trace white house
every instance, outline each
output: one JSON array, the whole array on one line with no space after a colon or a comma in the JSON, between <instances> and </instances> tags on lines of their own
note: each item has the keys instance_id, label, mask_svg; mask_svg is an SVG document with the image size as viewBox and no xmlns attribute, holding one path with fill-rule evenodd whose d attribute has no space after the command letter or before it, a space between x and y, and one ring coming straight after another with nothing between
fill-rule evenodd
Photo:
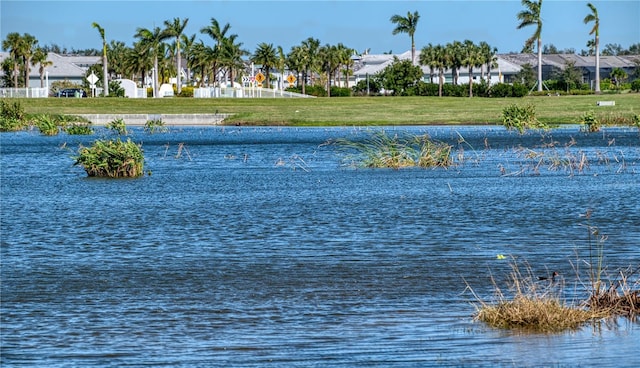
<instances>
[{"instance_id":1,"label":"white house","mask_svg":"<svg viewBox=\"0 0 640 368\"><path fill-rule=\"evenodd\" d=\"M101 63L101 56L72 56L60 55L55 53L49 52L46 59L53 64L45 68L45 79L44 84L48 80L49 84L56 81L67 81L78 84L82 84L85 75L89 67L95 64ZM37 88L41 87L41 81L39 69L39 65L31 66L29 77L29 82L28 86L31 88ZM0 52L0 64L9 57L9 52ZM4 73L0 68L0 78L4 77Z\"/></svg>"}]
</instances>

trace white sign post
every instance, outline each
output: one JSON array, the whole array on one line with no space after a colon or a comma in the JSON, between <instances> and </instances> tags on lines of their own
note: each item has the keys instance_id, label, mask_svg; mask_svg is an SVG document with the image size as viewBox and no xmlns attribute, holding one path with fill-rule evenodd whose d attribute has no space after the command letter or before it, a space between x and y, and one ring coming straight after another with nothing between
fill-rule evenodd
<instances>
[{"instance_id":1,"label":"white sign post","mask_svg":"<svg viewBox=\"0 0 640 368\"><path fill-rule=\"evenodd\" d=\"M97 76L92 72L87 78L88 82L90 83L90 87L92 90L92 96L95 97L95 90L96 88L95 83L99 80Z\"/></svg>"}]
</instances>

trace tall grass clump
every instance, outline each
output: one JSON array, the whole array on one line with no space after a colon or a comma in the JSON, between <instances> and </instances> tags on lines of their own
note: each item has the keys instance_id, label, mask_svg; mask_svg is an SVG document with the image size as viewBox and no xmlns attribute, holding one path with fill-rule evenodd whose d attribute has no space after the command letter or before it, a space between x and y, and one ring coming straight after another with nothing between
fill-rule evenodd
<instances>
[{"instance_id":1,"label":"tall grass clump","mask_svg":"<svg viewBox=\"0 0 640 368\"><path fill-rule=\"evenodd\" d=\"M89 177L104 177L113 178L138 177L143 175L144 161L143 151L140 145L133 142L129 139L124 142L118 138L114 140L98 140L93 143L91 147L80 147L76 160L75 165L82 165Z\"/></svg>"},{"instance_id":2,"label":"tall grass clump","mask_svg":"<svg viewBox=\"0 0 640 368\"><path fill-rule=\"evenodd\" d=\"M576 329L591 320L619 316L635 318L640 314L640 281L637 274L640 270L640 266L636 265L620 271L618 276L612 279L607 278L605 273L606 267L604 260L604 243L607 236L600 235L598 229L587 222L588 238L588 258L579 260L575 268L577 277L577 285L583 285L586 299L569 304L564 301L563 294L564 279L556 277L556 273L549 279L536 278L528 265L525 272L521 272L521 268L516 261L512 262L508 284L511 296L506 295L492 278L496 299L495 303L486 303L473 292L479 303L475 318L493 327L545 333ZM579 269L581 264L586 264L586 282L580 277L585 273ZM590 209L585 216L589 222L591 215ZM637 281L631 281L633 276Z\"/></svg>"},{"instance_id":3,"label":"tall grass clump","mask_svg":"<svg viewBox=\"0 0 640 368\"><path fill-rule=\"evenodd\" d=\"M531 104L520 106L515 103L504 108L502 112L502 123L508 130L514 129L518 130L521 134L528 129L545 129L548 127L536 118L535 106Z\"/></svg>"},{"instance_id":4,"label":"tall grass clump","mask_svg":"<svg viewBox=\"0 0 640 368\"><path fill-rule=\"evenodd\" d=\"M92 128L90 123L72 123L65 126L64 129L65 132L70 135L92 135L94 132Z\"/></svg>"},{"instance_id":5,"label":"tall grass clump","mask_svg":"<svg viewBox=\"0 0 640 368\"><path fill-rule=\"evenodd\" d=\"M144 130L144 131L149 133L152 134L158 132L159 132L163 133L168 131L168 129L165 125L162 119L151 119L153 120L149 120L145 123Z\"/></svg>"},{"instance_id":6,"label":"tall grass clump","mask_svg":"<svg viewBox=\"0 0 640 368\"><path fill-rule=\"evenodd\" d=\"M579 123L583 125L583 130L590 133L600 131L602 123L598 120L593 111L591 111L583 114Z\"/></svg>"},{"instance_id":7,"label":"tall grass clump","mask_svg":"<svg viewBox=\"0 0 640 368\"><path fill-rule=\"evenodd\" d=\"M344 139L338 139L333 143L350 152L345 160L350 161L357 166L372 168L390 168L397 169L411 167L431 168L438 167L450 167L453 163L451 156L452 146L445 143L432 140L428 135L389 135L383 130L375 132L371 137L361 142Z\"/></svg>"},{"instance_id":8,"label":"tall grass clump","mask_svg":"<svg viewBox=\"0 0 640 368\"><path fill-rule=\"evenodd\" d=\"M636 276L640 270L640 265L630 267L626 269L617 271L617 276L611 279L606 276L606 269L604 260L606 235L602 235L597 227L593 226L590 222L592 211L588 210L584 216L587 221L585 225L588 233L587 239L589 251L588 259L584 260L587 266L588 280L586 288L589 292L589 297L585 304L592 310L605 312L609 314L625 316L633 318L640 314L640 279ZM630 281L635 274L637 280L634 282Z\"/></svg>"},{"instance_id":9,"label":"tall grass clump","mask_svg":"<svg viewBox=\"0 0 640 368\"><path fill-rule=\"evenodd\" d=\"M124 120L120 118L118 118L113 120L106 125L106 128L114 132L119 135L127 135L127 128Z\"/></svg>"},{"instance_id":10,"label":"tall grass clump","mask_svg":"<svg viewBox=\"0 0 640 368\"><path fill-rule=\"evenodd\" d=\"M40 114L35 117L35 124L39 130L43 135L53 136L59 134L59 123L57 119L53 116L48 114Z\"/></svg>"},{"instance_id":11,"label":"tall grass clump","mask_svg":"<svg viewBox=\"0 0 640 368\"><path fill-rule=\"evenodd\" d=\"M24 129L27 125L24 109L18 101L9 102L8 100L0 100L0 132L9 132L18 131Z\"/></svg>"},{"instance_id":12,"label":"tall grass clump","mask_svg":"<svg viewBox=\"0 0 640 368\"><path fill-rule=\"evenodd\" d=\"M605 317L603 313L590 310L566 303L562 299L562 280L551 279L547 280L541 280L533 275L531 268L527 265L524 272L515 260L511 264L512 271L509 276L509 288L512 295L509 296L502 292L501 288L493 281L496 297L496 302L492 304L483 301L476 296L480 303L474 318L496 328L520 330L525 332L542 333L550 333L559 332L569 329L576 329L589 320Z\"/></svg>"},{"instance_id":13,"label":"tall grass clump","mask_svg":"<svg viewBox=\"0 0 640 368\"><path fill-rule=\"evenodd\" d=\"M67 134L72 135L90 135L94 133L94 132L91 126L93 124L88 119L80 116L74 115L60 115L59 119L64 130Z\"/></svg>"}]
</instances>

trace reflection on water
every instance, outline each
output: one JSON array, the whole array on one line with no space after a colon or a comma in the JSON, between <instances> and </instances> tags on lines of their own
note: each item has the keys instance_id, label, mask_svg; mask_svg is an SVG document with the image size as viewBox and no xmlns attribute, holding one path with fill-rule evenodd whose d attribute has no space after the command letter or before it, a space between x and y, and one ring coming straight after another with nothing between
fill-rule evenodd
<instances>
[{"instance_id":1,"label":"reflection on water","mask_svg":"<svg viewBox=\"0 0 640 368\"><path fill-rule=\"evenodd\" d=\"M619 128L587 136L574 127L522 136L494 127L404 127L387 129L428 134L455 145L458 165L448 170L374 170L345 167L334 146L322 144L332 138L366 139L371 129L337 128L206 128L173 128L171 133L150 135L134 129L132 139L142 142L151 176L132 180L89 179L70 157L79 143L89 144L95 137L42 137L33 132L0 134L2 199L1 234L1 365L62 366L159 366L307 366L542 365L638 366L638 324L622 320L600 322L577 331L554 335L528 335L491 329L473 320L475 298L466 290L465 280L482 298L492 298L491 277L504 282L511 256L528 262L535 274L562 273L568 294L576 295L575 263L587 254L585 220L580 215L593 208L592 224L608 235L605 248L609 270L640 264L640 179L640 137L637 130ZM568 162L585 154L589 162L581 170L540 158L560 158ZM509 257L498 261L498 253Z\"/></svg>"}]
</instances>

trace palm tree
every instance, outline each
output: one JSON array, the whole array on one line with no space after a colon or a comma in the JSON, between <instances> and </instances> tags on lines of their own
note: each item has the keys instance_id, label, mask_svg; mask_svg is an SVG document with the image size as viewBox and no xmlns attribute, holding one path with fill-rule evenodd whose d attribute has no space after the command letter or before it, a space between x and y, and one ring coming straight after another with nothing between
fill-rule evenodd
<instances>
[{"instance_id":1,"label":"palm tree","mask_svg":"<svg viewBox=\"0 0 640 368\"><path fill-rule=\"evenodd\" d=\"M181 80L181 62L182 58L181 53L181 37L187 24L189 19L182 20L179 18L174 18L172 22L166 21L164 23L166 28L165 30L168 35L175 38L176 62L176 81L177 93L180 94L182 89Z\"/></svg>"},{"instance_id":2,"label":"palm tree","mask_svg":"<svg viewBox=\"0 0 640 368\"><path fill-rule=\"evenodd\" d=\"M92 27L97 29L100 35L103 44L102 51L103 76L103 94L105 97L109 95L108 86L108 76L107 43L105 35L105 31L97 22L93 22Z\"/></svg>"},{"instance_id":3,"label":"palm tree","mask_svg":"<svg viewBox=\"0 0 640 368\"><path fill-rule=\"evenodd\" d=\"M241 57L248 55L250 53L242 48L243 42L236 43L235 41L238 35L234 35L224 38L221 47L221 59L224 67L226 67L229 74L229 79L232 88L234 85L234 70L240 69L244 69L244 62Z\"/></svg>"},{"instance_id":4,"label":"palm tree","mask_svg":"<svg viewBox=\"0 0 640 368\"><path fill-rule=\"evenodd\" d=\"M276 54L276 50L273 45L262 42L258 46L254 53L251 57L251 60L253 63L261 65L261 69L265 72L266 78L267 88L270 88L270 72L271 68L275 66L278 62L278 57Z\"/></svg>"},{"instance_id":5,"label":"palm tree","mask_svg":"<svg viewBox=\"0 0 640 368\"><path fill-rule=\"evenodd\" d=\"M36 38L29 34L25 33L21 38L19 49L20 54L23 60L24 74L24 78L25 88L29 88L29 79L31 59L35 51L35 48L38 42Z\"/></svg>"},{"instance_id":6,"label":"palm tree","mask_svg":"<svg viewBox=\"0 0 640 368\"><path fill-rule=\"evenodd\" d=\"M33 66L39 65L40 85L41 88L44 88L44 79L45 71L46 67L53 65L52 61L47 60L48 54L43 48L38 47L35 51L33 56L32 63Z\"/></svg>"},{"instance_id":7,"label":"palm tree","mask_svg":"<svg viewBox=\"0 0 640 368\"><path fill-rule=\"evenodd\" d=\"M198 87L202 87L208 74L207 66L208 66L216 62L218 56L213 56L214 48L208 47L201 41L191 46L187 62L192 69L194 78L198 83Z\"/></svg>"},{"instance_id":8,"label":"palm tree","mask_svg":"<svg viewBox=\"0 0 640 368\"><path fill-rule=\"evenodd\" d=\"M153 60L148 52L147 47L142 40L133 44L133 47L126 50L124 57L124 65L123 72L131 76L134 81L136 75L141 75L141 86L144 86L146 76L148 71L153 68Z\"/></svg>"},{"instance_id":9,"label":"palm tree","mask_svg":"<svg viewBox=\"0 0 640 368\"><path fill-rule=\"evenodd\" d=\"M430 43L428 45L423 47L420 53L419 58L419 64L429 66L430 71L429 74L429 79L430 83L433 83L434 74L434 70L437 69L436 61L435 50L434 46Z\"/></svg>"},{"instance_id":10,"label":"palm tree","mask_svg":"<svg viewBox=\"0 0 640 368\"><path fill-rule=\"evenodd\" d=\"M525 41L525 49L531 49L534 42L537 40L538 64L538 91L542 91L542 42L541 38L542 24L541 12L542 0L534 1L536 0L522 0L522 5L527 9L520 11L517 15L517 19L522 22L516 28L520 29L528 26L535 25L536 29L532 36Z\"/></svg>"},{"instance_id":11,"label":"palm tree","mask_svg":"<svg viewBox=\"0 0 640 368\"><path fill-rule=\"evenodd\" d=\"M318 65L318 53L320 46L320 40L310 37L301 43L303 58L302 56L303 75L302 93L306 93L305 88L306 80L309 73L313 73L316 69Z\"/></svg>"},{"instance_id":12,"label":"palm tree","mask_svg":"<svg viewBox=\"0 0 640 368\"><path fill-rule=\"evenodd\" d=\"M337 47L326 43L326 45L318 49L318 58L321 65L321 70L326 71L327 79L327 91L328 97L331 97L331 80L336 71L340 65L340 55Z\"/></svg>"},{"instance_id":13,"label":"palm tree","mask_svg":"<svg viewBox=\"0 0 640 368\"><path fill-rule=\"evenodd\" d=\"M211 18L211 26L201 28L200 31L202 34L209 35L215 42L215 46L210 50L210 56L214 56L213 61L213 84L215 85L217 77L217 65L219 61L218 57L220 54L222 49L221 45L227 37L226 35L230 28L230 24L228 23L221 28L219 22L215 18ZM238 37L234 34L228 37Z\"/></svg>"},{"instance_id":14,"label":"palm tree","mask_svg":"<svg viewBox=\"0 0 640 368\"><path fill-rule=\"evenodd\" d=\"M16 32L8 33L6 39L2 43L2 48L5 50L9 50L12 61L13 67L13 87L18 89L18 83L20 71L20 63L21 57L20 50L22 39L19 33Z\"/></svg>"},{"instance_id":15,"label":"palm tree","mask_svg":"<svg viewBox=\"0 0 640 368\"><path fill-rule=\"evenodd\" d=\"M291 48L290 52L287 54L285 63L289 70L295 71L297 76L296 83L299 84L301 79L301 75L304 69L304 64L305 52L302 47L298 45ZM302 89L304 94L304 83Z\"/></svg>"},{"instance_id":16,"label":"palm tree","mask_svg":"<svg viewBox=\"0 0 640 368\"><path fill-rule=\"evenodd\" d=\"M278 46L276 51L277 57L277 63L276 61L277 68L280 72L281 76L281 90L284 83L284 77L286 62L286 55L285 55L282 47Z\"/></svg>"},{"instance_id":17,"label":"palm tree","mask_svg":"<svg viewBox=\"0 0 640 368\"><path fill-rule=\"evenodd\" d=\"M348 88L349 77L352 73L350 69L354 64L354 60L353 60L352 56L355 52L355 50L347 47L340 42L337 46L339 57L339 68L344 65L345 69L343 71L344 77L345 75L344 88Z\"/></svg>"},{"instance_id":18,"label":"palm tree","mask_svg":"<svg viewBox=\"0 0 640 368\"><path fill-rule=\"evenodd\" d=\"M124 64L124 57L128 49L124 42L112 40L109 45L107 55L109 61L108 76L113 77L119 78L125 75L123 68Z\"/></svg>"},{"instance_id":19,"label":"palm tree","mask_svg":"<svg viewBox=\"0 0 640 368\"><path fill-rule=\"evenodd\" d=\"M459 41L455 41L446 45L447 51L448 56L449 54L449 67L451 67L452 73L452 80L454 85L458 84L459 75L459 71L463 64L462 62L464 57L464 45Z\"/></svg>"},{"instance_id":20,"label":"palm tree","mask_svg":"<svg viewBox=\"0 0 640 368\"><path fill-rule=\"evenodd\" d=\"M497 52L497 47L491 47L486 41L480 41L479 45L481 56L483 60L483 65L487 65L487 84L490 85L491 83L491 69L493 66L497 66L497 60L496 56ZM483 68L483 74L484 72L484 66Z\"/></svg>"},{"instance_id":21,"label":"palm tree","mask_svg":"<svg viewBox=\"0 0 640 368\"><path fill-rule=\"evenodd\" d=\"M406 33L410 36L411 40L411 48L412 62L415 66L415 47L414 36L420 16L417 10L413 12L415 13L408 12L406 17L399 15L394 15L389 19L393 23L397 25L392 32L393 36L399 33Z\"/></svg>"},{"instance_id":22,"label":"palm tree","mask_svg":"<svg viewBox=\"0 0 640 368\"><path fill-rule=\"evenodd\" d=\"M473 97L473 68L482 66L484 61L480 52L479 47L469 40L464 40L464 53L463 64L468 68L469 80L469 97Z\"/></svg>"},{"instance_id":23,"label":"palm tree","mask_svg":"<svg viewBox=\"0 0 640 368\"><path fill-rule=\"evenodd\" d=\"M145 28L138 28L135 37L139 39L146 48L147 52L150 53L153 58L153 65L154 71L153 76L154 80L153 89L153 94L154 98L158 97L158 76L159 72L158 63L158 58L160 50L160 44L165 40L172 37L158 27L155 27L153 31Z\"/></svg>"},{"instance_id":24,"label":"palm tree","mask_svg":"<svg viewBox=\"0 0 640 368\"><path fill-rule=\"evenodd\" d=\"M190 69L191 65L189 61L195 41L196 34L189 36L182 34L181 39L181 43L183 47L183 51L184 57L187 61L186 76L186 81L189 86L190 83L191 75L191 71Z\"/></svg>"},{"instance_id":25,"label":"palm tree","mask_svg":"<svg viewBox=\"0 0 640 368\"><path fill-rule=\"evenodd\" d=\"M591 22L595 23L589 34L595 34L595 42L594 40L595 48L595 54L596 58L595 73L596 73L595 80L595 93L597 94L601 93L600 86L600 69L599 46L599 18L598 13L596 8L593 4L589 3L586 5L591 9L591 13L584 17L584 21L585 25Z\"/></svg>"}]
</instances>

